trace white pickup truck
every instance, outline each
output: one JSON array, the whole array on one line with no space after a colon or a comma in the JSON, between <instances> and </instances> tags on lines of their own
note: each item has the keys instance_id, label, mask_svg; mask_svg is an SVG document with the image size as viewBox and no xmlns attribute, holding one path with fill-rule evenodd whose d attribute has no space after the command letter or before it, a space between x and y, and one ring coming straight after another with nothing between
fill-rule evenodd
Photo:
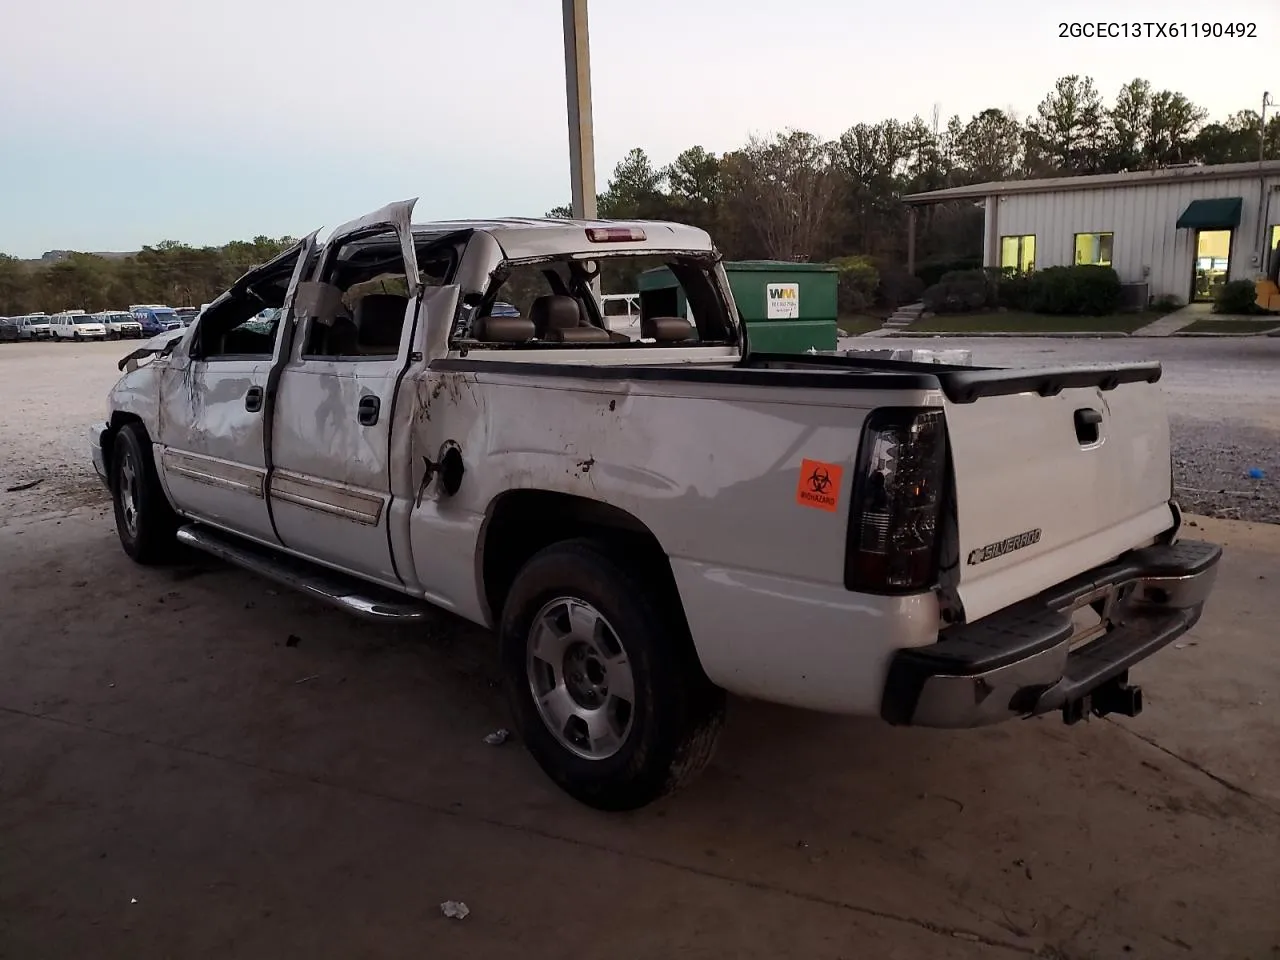
<instances>
[{"instance_id":1,"label":"white pickup truck","mask_svg":"<svg viewBox=\"0 0 1280 960\"><path fill-rule=\"evenodd\" d=\"M241 279L186 328L159 335L120 362L126 373L110 394L108 419L91 432L92 461L112 492L122 547L141 564L164 561L177 543L209 552L375 621L423 621L434 604L496 631L517 730L545 772L577 799L603 809L635 808L671 790L708 763L724 716L725 692L828 712L879 716L890 723L962 728L1033 715L1137 714L1142 699L1127 670L1197 623L1216 571L1220 547L1181 539L1158 364L1010 370L823 356L754 355L707 233L681 224L513 220L413 225L407 200L337 228L322 245L315 234ZM630 288L639 269L665 263L678 279L692 319L674 316L674 297L642 295L639 337L607 330L597 290Z\"/></svg>"}]
</instances>

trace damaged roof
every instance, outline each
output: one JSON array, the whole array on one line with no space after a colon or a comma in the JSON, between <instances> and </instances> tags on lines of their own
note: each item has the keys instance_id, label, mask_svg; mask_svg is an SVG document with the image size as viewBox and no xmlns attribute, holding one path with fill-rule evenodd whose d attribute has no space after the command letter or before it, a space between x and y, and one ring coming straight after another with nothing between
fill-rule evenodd
<instances>
[{"instance_id":1,"label":"damaged roof","mask_svg":"<svg viewBox=\"0 0 1280 960\"><path fill-rule=\"evenodd\" d=\"M420 237L442 236L462 232L482 232L491 235L509 259L521 259L560 254L579 254L596 253L602 255L646 250L704 252L714 249L707 231L689 225L660 221L628 220L577 220L558 218L497 218L499 219L440 221L413 225L414 235ZM601 242L593 242L588 237L588 230L639 230L645 239Z\"/></svg>"}]
</instances>

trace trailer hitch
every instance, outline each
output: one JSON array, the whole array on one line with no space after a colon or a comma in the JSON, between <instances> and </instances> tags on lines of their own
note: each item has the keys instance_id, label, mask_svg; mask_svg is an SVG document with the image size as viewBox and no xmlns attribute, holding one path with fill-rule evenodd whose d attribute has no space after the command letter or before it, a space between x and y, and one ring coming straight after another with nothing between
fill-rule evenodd
<instances>
[{"instance_id":1,"label":"trailer hitch","mask_svg":"<svg viewBox=\"0 0 1280 960\"><path fill-rule=\"evenodd\" d=\"M1072 725L1084 719L1090 714L1099 717L1116 714L1132 718L1139 715L1144 707L1141 687L1127 683L1127 672L1107 681L1083 697L1068 702L1062 707L1064 723Z\"/></svg>"}]
</instances>

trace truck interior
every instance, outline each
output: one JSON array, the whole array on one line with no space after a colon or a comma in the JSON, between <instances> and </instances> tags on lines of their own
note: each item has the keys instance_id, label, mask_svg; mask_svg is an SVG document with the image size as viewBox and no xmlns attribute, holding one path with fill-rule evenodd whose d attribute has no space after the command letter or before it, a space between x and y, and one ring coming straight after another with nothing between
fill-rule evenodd
<instances>
[{"instance_id":1,"label":"truck interior","mask_svg":"<svg viewBox=\"0 0 1280 960\"><path fill-rule=\"evenodd\" d=\"M273 354L279 319L278 309L283 305L288 286L301 251L299 247L247 274L225 294L213 302L200 318L191 351L193 359L211 360L256 357L269 357ZM259 314L269 308L277 308L275 316L266 324L255 322Z\"/></svg>"},{"instance_id":2,"label":"truck interior","mask_svg":"<svg viewBox=\"0 0 1280 960\"><path fill-rule=\"evenodd\" d=\"M385 358L397 355L409 302L405 264L397 236L390 231L371 238L356 240L339 247L310 292L314 308L307 311L312 320L302 354L303 358ZM420 278L427 286L444 284L453 275L462 249L456 237L421 241L414 247Z\"/></svg>"},{"instance_id":3,"label":"truck interior","mask_svg":"<svg viewBox=\"0 0 1280 960\"><path fill-rule=\"evenodd\" d=\"M523 348L581 346L641 348L652 345L723 346L737 342L728 306L713 278L714 261L710 257L659 255L648 256L618 255L590 260L570 256L532 261L510 261L500 266L482 297L472 307L471 317L460 326L455 340L492 347ZM667 266L677 278L688 304L688 316L678 316L676 290L667 297L641 297L635 335L610 328L595 289L598 284L610 293L633 284L636 275L654 265ZM495 316L492 310L497 303L510 304L518 315Z\"/></svg>"}]
</instances>

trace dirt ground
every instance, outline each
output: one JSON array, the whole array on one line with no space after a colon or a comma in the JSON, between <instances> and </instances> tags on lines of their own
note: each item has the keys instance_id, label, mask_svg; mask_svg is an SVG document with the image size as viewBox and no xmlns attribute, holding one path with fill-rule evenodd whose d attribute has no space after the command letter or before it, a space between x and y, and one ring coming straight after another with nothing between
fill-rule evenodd
<instances>
[{"instance_id":1,"label":"dirt ground","mask_svg":"<svg viewBox=\"0 0 1280 960\"><path fill-rule=\"evenodd\" d=\"M496 685L491 638L445 615L426 628L368 626L204 557L167 569L140 569L121 553L107 508L93 492L33 504L34 489L0 502L0 951L1 958L551 957L1078 958L1280 958L1280 663L1273 634L1280 577L1280 527L1198 519L1188 533L1228 545L1218 588L1199 628L1134 671L1148 702L1141 718L1067 726L1047 718L964 732L909 730L734 700L721 750L708 773L680 795L632 815L601 815L556 791L516 741L494 748L483 737L509 722ZM51 457L79 457L80 433L46 445ZM441 915L441 901L463 900L472 913L460 922ZM101 409L101 391L93 404L76 400L48 415ZM49 403L80 391L65 381L47 385Z\"/></svg>"}]
</instances>

